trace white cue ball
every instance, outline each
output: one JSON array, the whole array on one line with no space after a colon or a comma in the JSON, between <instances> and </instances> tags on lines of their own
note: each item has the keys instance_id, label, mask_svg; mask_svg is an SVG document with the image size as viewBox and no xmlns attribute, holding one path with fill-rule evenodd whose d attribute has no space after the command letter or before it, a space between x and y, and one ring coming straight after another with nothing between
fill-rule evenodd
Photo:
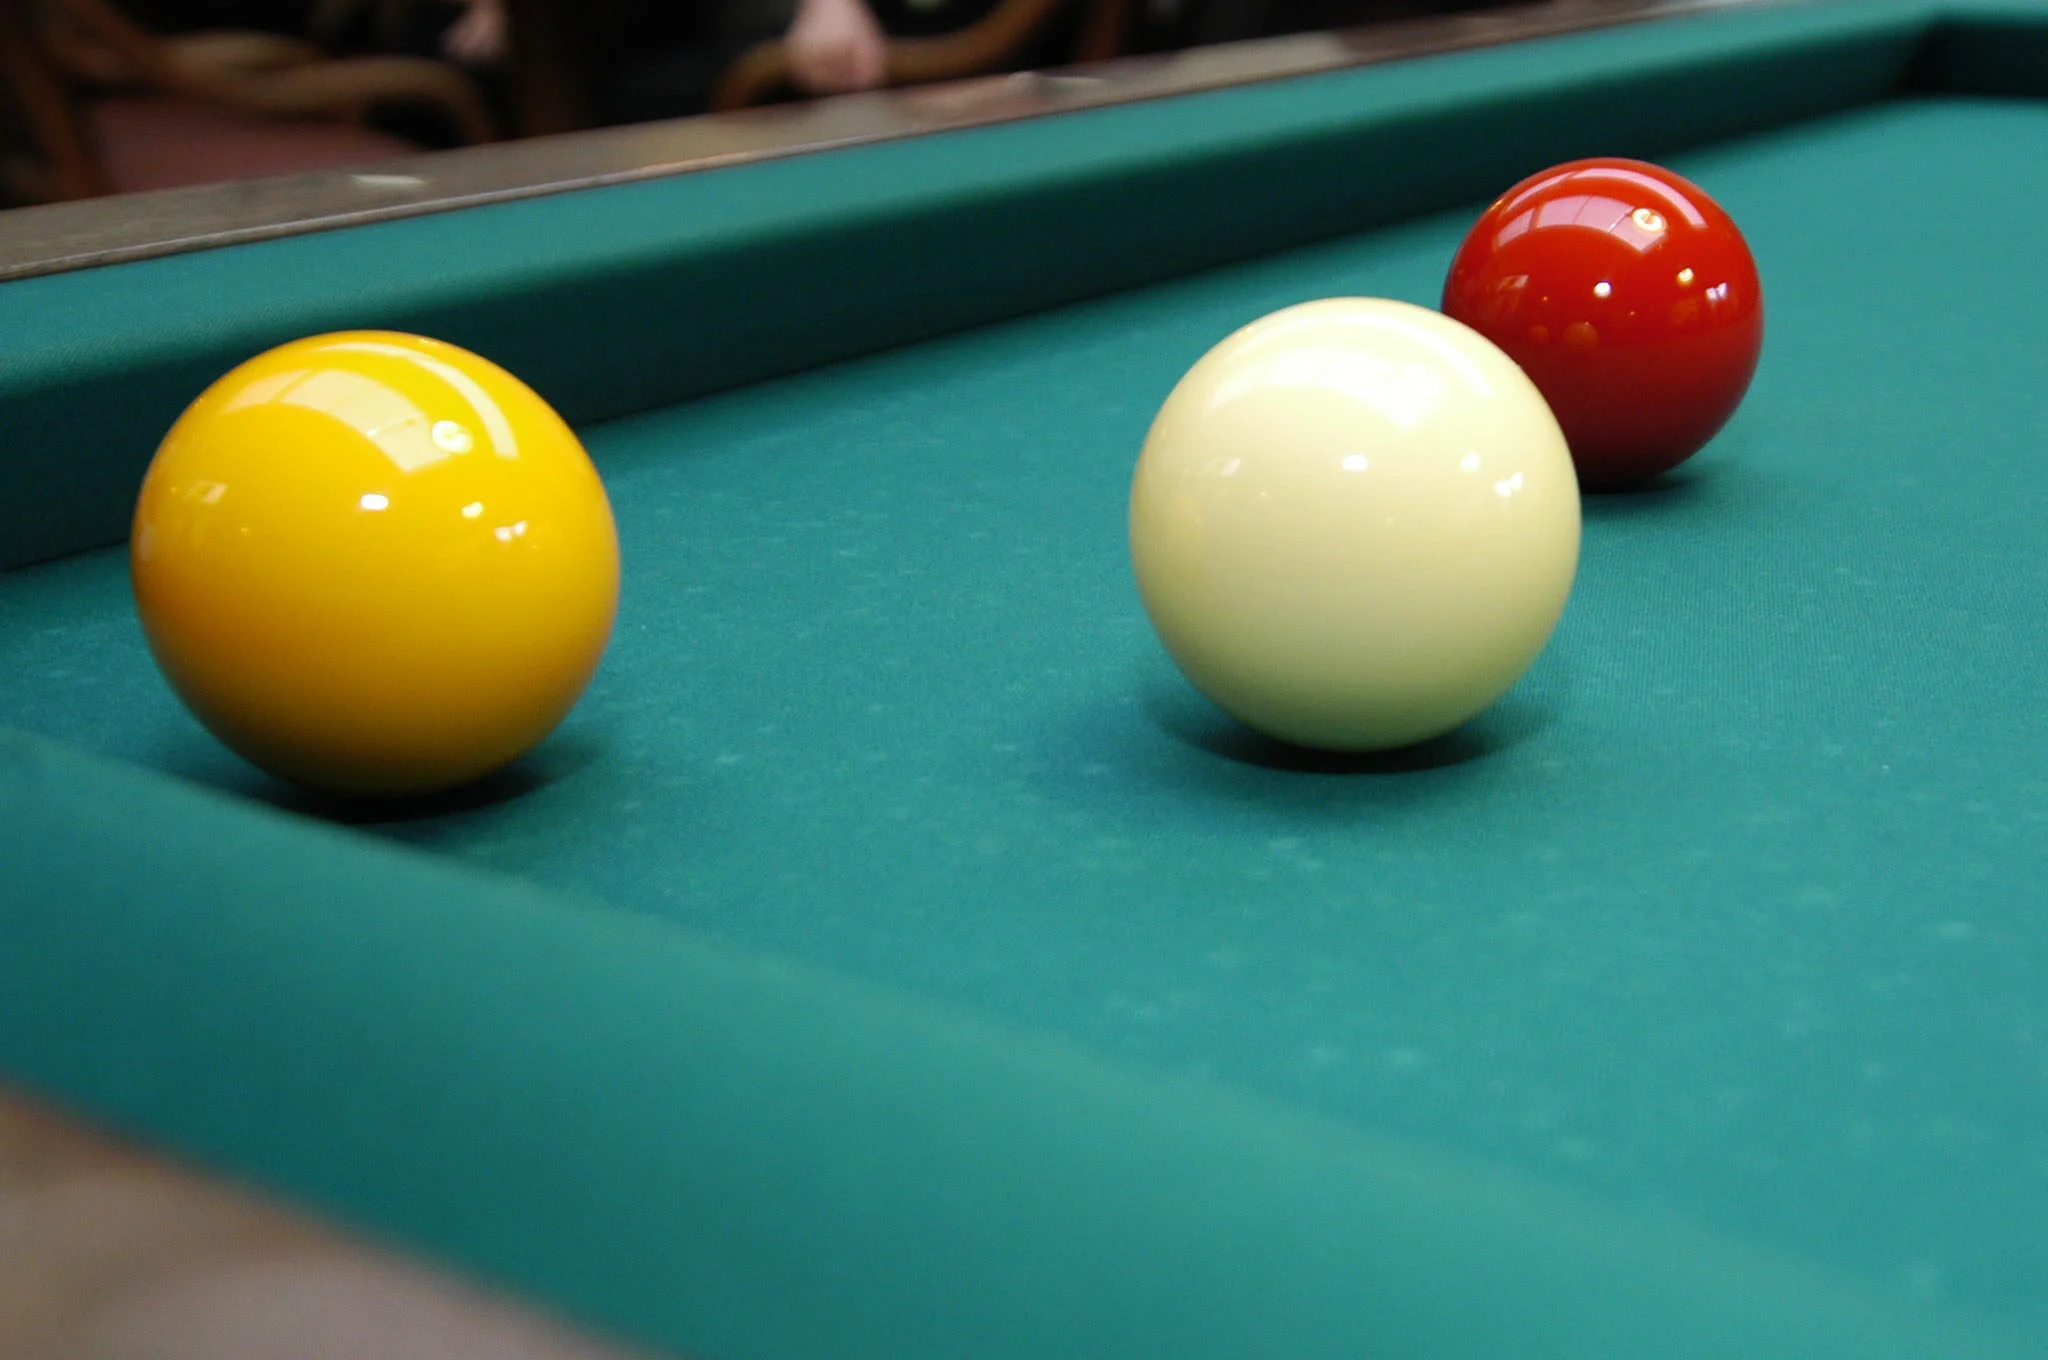
<instances>
[{"instance_id":1,"label":"white cue ball","mask_svg":"<svg viewBox=\"0 0 2048 1360\"><path fill-rule=\"evenodd\" d=\"M1577 570L1581 507L1573 464L1560 428L1538 390L1509 357L1473 330L1423 307L1382 299L1336 298L1282 309L1232 334L1200 359L1165 400L1139 455L1130 508L1131 548L1141 599L1168 653L1198 690L1250 727L1292 743L1335 751L1403 747L1452 730L1505 694L1541 653L1561 617Z\"/></svg>"}]
</instances>

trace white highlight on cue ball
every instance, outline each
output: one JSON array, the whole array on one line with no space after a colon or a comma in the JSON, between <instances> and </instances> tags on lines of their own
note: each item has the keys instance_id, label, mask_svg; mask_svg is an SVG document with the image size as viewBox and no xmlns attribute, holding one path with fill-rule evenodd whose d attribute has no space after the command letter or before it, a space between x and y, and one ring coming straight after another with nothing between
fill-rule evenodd
<instances>
[{"instance_id":1,"label":"white highlight on cue ball","mask_svg":"<svg viewBox=\"0 0 2048 1360\"><path fill-rule=\"evenodd\" d=\"M1455 728L1505 694L1541 653L1561 617L1576 571L1580 537L1579 491L1565 439L1541 395L1509 357L1474 331L1429 309L1383 299L1336 298L1283 309L1229 336L1196 363L1168 397L1143 444L1130 501L1131 551L1142 601L1169 654L1198 690L1252 728L1301 745L1340 750L1387 749L1416 743Z\"/></svg>"}]
</instances>

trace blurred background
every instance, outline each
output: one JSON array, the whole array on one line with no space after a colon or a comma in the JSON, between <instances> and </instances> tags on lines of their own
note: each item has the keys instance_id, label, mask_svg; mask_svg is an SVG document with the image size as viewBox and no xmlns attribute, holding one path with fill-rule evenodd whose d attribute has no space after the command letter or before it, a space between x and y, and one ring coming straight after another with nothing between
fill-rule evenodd
<instances>
[{"instance_id":1,"label":"blurred background","mask_svg":"<svg viewBox=\"0 0 2048 1360\"><path fill-rule=\"evenodd\" d=\"M1469 0L0 0L0 208L379 162L417 152L870 90L1101 61L1302 31L1348 28L1480 7Z\"/></svg>"}]
</instances>

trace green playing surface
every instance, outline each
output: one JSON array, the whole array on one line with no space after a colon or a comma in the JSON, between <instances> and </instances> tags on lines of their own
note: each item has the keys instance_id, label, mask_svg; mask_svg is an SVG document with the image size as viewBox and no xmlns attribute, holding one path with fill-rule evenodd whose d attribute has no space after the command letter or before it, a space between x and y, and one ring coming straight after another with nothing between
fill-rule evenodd
<instances>
[{"instance_id":1,"label":"green playing surface","mask_svg":"<svg viewBox=\"0 0 2048 1360\"><path fill-rule=\"evenodd\" d=\"M1150 415L1187 364L1230 329L1283 304L1343 292L1430 302L1475 205L588 427L619 518L627 581L615 646L586 702L542 752L474 794L393 813L313 801L240 766L178 710L141 644L117 550L0 578L0 716L13 727L430 852L442 867L222 809L28 744L0 750L0 842L27 893L0 896L0 1063L629 1329L735 1355L1245 1355L1282 1340L1301 1354L1760 1356L2035 1354L2048 1330L2048 737L2038 699L2048 640L2048 485L2029 472L2048 430L2039 304L2048 104L2009 99L1896 100L1671 157L1744 225L1766 282L1767 352L1748 404L1695 463L1643 492L1589 499L1582 573L1556 641L1520 687L1465 731L1408 756L1316 759L1248 737L1191 693L1156 648L1130 585L1122 522L1130 469ZM2029 1329L2011 1348L1913 1332L1974 1311Z\"/></svg>"}]
</instances>

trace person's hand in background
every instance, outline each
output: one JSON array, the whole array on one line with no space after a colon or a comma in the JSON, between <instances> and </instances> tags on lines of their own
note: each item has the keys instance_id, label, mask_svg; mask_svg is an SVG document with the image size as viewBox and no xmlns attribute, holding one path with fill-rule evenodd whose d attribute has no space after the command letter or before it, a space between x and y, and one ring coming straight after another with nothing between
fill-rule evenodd
<instances>
[{"instance_id":1,"label":"person's hand in background","mask_svg":"<svg viewBox=\"0 0 2048 1360\"><path fill-rule=\"evenodd\" d=\"M801 0L785 37L795 85L808 94L836 94L876 88L886 82L887 38L879 22L863 0Z\"/></svg>"},{"instance_id":2,"label":"person's hand in background","mask_svg":"<svg viewBox=\"0 0 2048 1360\"><path fill-rule=\"evenodd\" d=\"M449 59L466 66L482 68L494 66L504 61L509 49L506 16L502 0L467 0L462 14L444 32L441 39L442 50Z\"/></svg>"}]
</instances>

